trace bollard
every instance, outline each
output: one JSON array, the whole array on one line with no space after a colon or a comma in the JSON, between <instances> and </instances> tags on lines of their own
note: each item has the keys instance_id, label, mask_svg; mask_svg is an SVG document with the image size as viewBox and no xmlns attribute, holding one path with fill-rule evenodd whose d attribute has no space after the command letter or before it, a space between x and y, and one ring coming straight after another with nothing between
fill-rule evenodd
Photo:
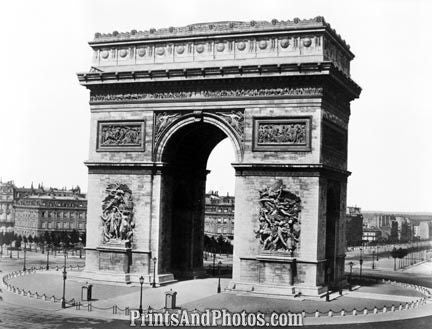
<instances>
[{"instance_id":1,"label":"bollard","mask_svg":"<svg viewBox=\"0 0 432 329\"><path fill-rule=\"evenodd\" d=\"M345 316L345 310L342 309L340 313L341 316Z\"/></svg>"},{"instance_id":2,"label":"bollard","mask_svg":"<svg viewBox=\"0 0 432 329\"><path fill-rule=\"evenodd\" d=\"M301 313L303 318L307 317L306 316L306 312L303 310Z\"/></svg>"},{"instance_id":3,"label":"bollard","mask_svg":"<svg viewBox=\"0 0 432 329\"><path fill-rule=\"evenodd\" d=\"M113 305L113 314L117 314L117 305Z\"/></svg>"},{"instance_id":4,"label":"bollard","mask_svg":"<svg viewBox=\"0 0 432 329\"><path fill-rule=\"evenodd\" d=\"M319 316L319 312L317 309L315 312L315 317L318 318Z\"/></svg>"},{"instance_id":5,"label":"bollard","mask_svg":"<svg viewBox=\"0 0 432 329\"><path fill-rule=\"evenodd\" d=\"M396 306L392 305L391 310L393 313L395 311L395 307Z\"/></svg>"},{"instance_id":6,"label":"bollard","mask_svg":"<svg viewBox=\"0 0 432 329\"><path fill-rule=\"evenodd\" d=\"M368 314L368 310L366 307L363 311L363 315L367 315Z\"/></svg>"},{"instance_id":7,"label":"bollard","mask_svg":"<svg viewBox=\"0 0 432 329\"><path fill-rule=\"evenodd\" d=\"M88 312L92 311L92 305L90 301L88 304Z\"/></svg>"},{"instance_id":8,"label":"bollard","mask_svg":"<svg viewBox=\"0 0 432 329\"><path fill-rule=\"evenodd\" d=\"M382 312L385 313L387 312L387 308L388 307L384 306Z\"/></svg>"},{"instance_id":9,"label":"bollard","mask_svg":"<svg viewBox=\"0 0 432 329\"><path fill-rule=\"evenodd\" d=\"M399 311L402 311L403 307L401 303L399 306Z\"/></svg>"},{"instance_id":10,"label":"bollard","mask_svg":"<svg viewBox=\"0 0 432 329\"><path fill-rule=\"evenodd\" d=\"M125 316L129 316L130 312L130 311L129 307L126 307L125 310Z\"/></svg>"},{"instance_id":11,"label":"bollard","mask_svg":"<svg viewBox=\"0 0 432 329\"><path fill-rule=\"evenodd\" d=\"M357 314L357 310L355 309L353 309L352 314L354 316L358 315Z\"/></svg>"},{"instance_id":12,"label":"bollard","mask_svg":"<svg viewBox=\"0 0 432 329\"><path fill-rule=\"evenodd\" d=\"M328 317L332 317L333 315L333 311L331 310L329 310L328 315Z\"/></svg>"},{"instance_id":13,"label":"bollard","mask_svg":"<svg viewBox=\"0 0 432 329\"><path fill-rule=\"evenodd\" d=\"M377 307L374 307L373 313L376 314L378 313L378 311Z\"/></svg>"}]
</instances>

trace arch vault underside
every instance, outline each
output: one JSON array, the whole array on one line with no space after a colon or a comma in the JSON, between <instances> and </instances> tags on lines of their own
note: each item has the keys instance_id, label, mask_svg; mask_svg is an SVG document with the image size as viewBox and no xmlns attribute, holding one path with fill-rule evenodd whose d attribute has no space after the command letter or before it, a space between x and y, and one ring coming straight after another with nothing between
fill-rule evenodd
<instances>
[{"instance_id":1,"label":"arch vault underside","mask_svg":"<svg viewBox=\"0 0 432 329\"><path fill-rule=\"evenodd\" d=\"M354 58L347 45L321 17L312 20L243 23L233 22L200 24L185 28L107 35L97 34L90 44L94 52L91 72L77 74L80 82L90 90L91 130L89 158L86 164L89 171L86 273L94 278L124 282L137 281L142 274L147 282L168 283L172 280L203 275L203 253L204 199L208 155L221 140L229 138L235 152L235 221L232 290L314 294L342 285L345 248L344 225L347 172L347 131L351 101L359 96L360 89L349 77L349 62Z\"/></svg>"}]
</instances>

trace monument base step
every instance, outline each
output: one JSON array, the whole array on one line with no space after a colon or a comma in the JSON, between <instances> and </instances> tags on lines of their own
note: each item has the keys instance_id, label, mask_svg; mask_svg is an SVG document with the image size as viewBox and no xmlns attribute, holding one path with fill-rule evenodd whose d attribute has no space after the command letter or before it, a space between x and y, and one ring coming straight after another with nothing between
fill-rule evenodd
<instances>
[{"instance_id":1,"label":"monument base step","mask_svg":"<svg viewBox=\"0 0 432 329\"><path fill-rule=\"evenodd\" d=\"M132 282L130 273L123 273L107 271L90 271L84 270L80 272L71 272L70 276L81 281L96 282L102 281L106 283L125 284L129 284Z\"/></svg>"},{"instance_id":2,"label":"monument base step","mask_svg":"<svg viewBox=\"0 0 432 329\"><path fill-rule=\"evenodd\" d=\"M327 287L319 286L313 287L296 285L292 286L285 286L245 282L239 282L231 281L225 291L236 293L248 293L256 295L260 295L285 296L314 296L318 297L327 291Z\"/></svg>"},{"instance_id":3,"label":"monument base step","mask_svg":"<svg viewBox=\"0 0 432 329\"><path fill-rule=\"evenodd\" d=\"M144 279L144 284L148 286L153 284L153 275L143 275L139 273L123 273L108 271L91 271L85 270L81 272L70 272L73 273L71 277L80 281L85 282L103 282L109 284L127 284L140 285L139 279L142 275ZM173 274L170 273L166 274L160 274L156 276L156 287L157 287L177 282L174 278Z\"/></svg>"},{"instance_id":4,"label":"monument base step","mask_svg":"<svg viewBox=\"0 0 432 329\"><path fill-rule=\"evenodd\" d=\"M177 282L177 281L172 273L167 273L165 274L157 274L156 277L155 283L156 287L166 285ZM153 275L143 275L139 273L131 273L131 282L139 284L139 279L142 275L143 276L145 285L153 285Z\"/></svg>"}]
</instances>

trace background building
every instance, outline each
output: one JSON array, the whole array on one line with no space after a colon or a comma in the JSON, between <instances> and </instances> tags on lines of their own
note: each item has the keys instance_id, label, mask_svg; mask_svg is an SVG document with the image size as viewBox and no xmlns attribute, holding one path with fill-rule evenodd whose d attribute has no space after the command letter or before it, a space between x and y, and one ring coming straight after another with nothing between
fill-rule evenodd
<instances>
[{"instance_id":1,"label":"background building","mask_svg":"<svg viewBox=\"0 0 432 329\"><path fill-rule=\"evenodd\" d=\"M362 238L363 242L368 243L373 242L377 242L381 240L382 234L381 230L374 228L365 228L363 231L363 236Z\"/></svg>"},{"instance_id":2,"label":"background building","mask_svg":"<svg viewBox=\"0 0 432 329\"><path fill-rule=\"evenodd\" d=\"M362 241L363 231L363 216L359 207L347 207L346 216L346 240L347 246L354 246L361 245Z\"/></svg>"},{"instance_id":3,"label":"background building","mask_svg":"<svg viewBox=\"0 0 432 329\"><path fill-rule=\"evenodd\" d=\"M211 191L205 195L205 219L204 234L213 237L217 237L222 235L225 238L232 240L234 231L234 197L227 194L226 196L219 196L218 191Z\"/></svg>"},{"instance_id":4,"label":"background building","mask_svg":"<svg viewBox=\"0 0 432 329\"><path fill-rule=\"evenodd\" d=\"M50 232L57 231L71 231L76 230L81 233L85 232L86 224L87 202L85 194L81 193L80 187L70 189L44 188L41 184L36 189L33 185L29 188L23 187L19 188L15 186L13 182L10 181L6 183L0 183L0 232L13 232L19 236L33 237L40 236L46 231Z\"/></svg>"},{"instance_id":5,"label":"background building","mask_svg":"<svg viewBox=\"0 0 432 329\"><path fill-rule=\"evenodd\" d=\"M4 183L0 182L0 232L12 232L14 224L14 214L15 216L14 207L14 186L12 181Z\"/></svg>"},{"instance_id":6,"label":"background building","mask_svg":"<svg viewBox=\"0 0 432 329\"><path fill-rule=\"evenodd\" d=\"M428 240L432 238L432 223L428 221L423 221L419 223L418 228L418 237L422 240Z\"/></svg>"}]
</instances>

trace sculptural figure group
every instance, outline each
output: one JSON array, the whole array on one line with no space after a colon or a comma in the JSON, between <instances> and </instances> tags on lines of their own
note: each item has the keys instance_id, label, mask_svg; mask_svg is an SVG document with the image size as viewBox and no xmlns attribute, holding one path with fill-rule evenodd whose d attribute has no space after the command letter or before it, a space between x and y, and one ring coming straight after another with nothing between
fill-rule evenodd
<instances>
[{"instance_id":1,"label":"sculptural figure group","mask_svg":"<svg viewBox=\"0 0 432 329\"><path fill-rule=\"evenodd\" d=\"M259 215L259 228L255 233L262 246L263 250L289 252L289 256L293 256L294 251L297 247L299 241L300 231L299 215L301 210L301 202L300 198L286 189L281 180L277 180L272 186L260 191L260 197L259 202L260 206Z\"/></svg>"},{"instance_id":2,"label":"sculptural figure group","mask_svg":"<svg viewBox=\"0 0 432 329\"><path fill-rule=\"evenodd\" d=\"M107 242L113 240L118 240L131 241L133 236L133 230L135 226L133 219L133 212L132 191L124 184L113 183L115 184L109 184L106 189L107 195L102 203L102 209L103 211L101 217L103 224L103 229L104 241Z\"/></svg>"}]
</instances>

